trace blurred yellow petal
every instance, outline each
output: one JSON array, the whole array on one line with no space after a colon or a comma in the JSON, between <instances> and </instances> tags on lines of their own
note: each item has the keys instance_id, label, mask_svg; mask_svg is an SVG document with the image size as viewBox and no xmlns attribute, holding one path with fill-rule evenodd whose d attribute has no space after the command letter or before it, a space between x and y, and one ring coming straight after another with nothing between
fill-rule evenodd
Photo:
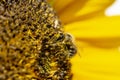
<instances>
[{"instance_id":1,"label":"blurred yellow petal","mask_svg":"<svg viewBox=\"0 0 120 80\"><path fill-rule=\"evenodd\" d=\"M81 50L80 53L80 57L78 53L76 56L75 55L71 61L72 63L72 71L74 75L73 76L73 80L120 80L120 63L119 65L120 59L120 49L118 48L105 49L103 48L98 48L87 45L86 47L86 45L82 45L83 46L78 48L81 48L77 50ZM80 46L81 44L77 43L79 44L76 44ZM82 47L82 51L81 49Z\"/></svg>"},{"instance_id":2,"label":"blurred yellow petal","mask_svg":"<svg viewBox=\"0 0 120 80\"><path fill-rule=\"evenodd\" d=\"M106 17L96 18L84 21L75 22L64 26L67 33L68 32L72 34L72 35L76 37L77 40L88 42L92 45L102 47L115 47L120 45L120 24L119 19L120 21L120 16L118 17L119 16L114 17L116 16L112 17Z\"/></svg>"},{"instance_id":3,"label":"blurred yellow petal","mask_svg":"<svg viewBox=\"0 0 120 80\"><path fill-rule=\"evenodd\" d=\"M65 8L67 6L71 4L74 0L54 0L54 2L53 6L56 11L59 12Z\"/></svg>"},{"instance_id":4,"label":"blurred yellow petal","mask_svg":"<svg viewBox=\"0 0 120 80\"><path fill-rule=\"evenodd\" d=\"M116 37L120 37L120 29L119 25L120 27L120 23L119 19L120 21L120 16L114 16L110 17L107 17L95 18L83 21L80 21L72 23L69 24L64 26L64 27L67 32L69 32L75 36L75 37L80 38L103 38Z\"/></svg>"},{"instance_id":5,"label":"blurred yellow petal","mask_svg":"<svg viewBox=\"0 0 120 80\"><path fill-rule=\"evenodd\" d=\"M68 0L69 1L65 0L66 1L62 0L56 0L55 6L56 10L57 11L60 18L63 23L67 23L77 20L81 20L86 19L96 16L100 15L98 14L101 13L110 5L115 1L113 0L73 0L75 1L71 0L70 1ZM58 6L61 7L64 5L66 4L70 4L68 5L63 9L61 8L62 9L59 13L57 10Z\"/></svg>"},{"instance_id":6,"label":"blurred yellow petal","mask_svg":"<svg viewBox=\"0 0 120 80\"><path fill-rule=\"evenodd\" d=\"M89 45L101 48L112 48L119 47L120 45L120 37L116 38L112 37L114 38L104 38L90 39L85 40L87 39L78 39L76 40L82 41L88 43L89 43Z\"/></svg>"}]
</instances>

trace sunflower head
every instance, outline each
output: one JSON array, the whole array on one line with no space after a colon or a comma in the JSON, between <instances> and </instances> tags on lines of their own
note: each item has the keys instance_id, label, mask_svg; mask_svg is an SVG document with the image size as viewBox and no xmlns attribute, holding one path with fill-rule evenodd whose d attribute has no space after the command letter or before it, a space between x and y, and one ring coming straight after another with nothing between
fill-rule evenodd
<instances>
[{"instance_id":1,"label":"sunflower head","mask_svg":"<svg viewBox=\"0 0 120 80\"><path fill-rule=\"evenodd\" d=\"M71 69L70 57L74 55L76 52L76 48L73 43L72 40L71 36L63 31L60 23L52 8L49 6L45 0L0 0L0 80L45 80L49 79L56 80L70 80L72 76Z\"/></svg>"}]
</instances>

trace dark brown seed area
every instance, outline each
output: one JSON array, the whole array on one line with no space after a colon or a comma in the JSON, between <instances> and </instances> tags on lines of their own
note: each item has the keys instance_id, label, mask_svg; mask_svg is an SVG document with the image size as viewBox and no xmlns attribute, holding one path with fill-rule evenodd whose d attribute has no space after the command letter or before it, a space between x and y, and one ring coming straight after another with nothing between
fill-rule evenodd
<instances>
[{"instance_id":1,"label":"dark brown seed area","mask_svg":"<svg viewBox=\"0 0 120 80\"><path fill-rule=\"evenodd\" d=\"M70 80L72 79L71 66L70 59L76 52L76 48L72 41L72 39L70 35L63 32L61 25L55 14L53 10L48 4L45 0L0 0L0 80Z\"/></svg>"}]
</instances>

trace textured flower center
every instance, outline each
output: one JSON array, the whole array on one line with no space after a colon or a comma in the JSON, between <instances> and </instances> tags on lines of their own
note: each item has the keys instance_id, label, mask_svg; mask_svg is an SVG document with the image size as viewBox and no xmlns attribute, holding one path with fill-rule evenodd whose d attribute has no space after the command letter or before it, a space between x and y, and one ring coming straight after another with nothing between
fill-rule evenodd
<instances>
[{"instance_id":1,"label":"textured flower center","mask_svg":"<svg viewBox=\"0 0 120 80\"><path fill-rule=\"evenodd\" d=\"M70 35L65 33L62 29L61 25L58 19L53 10L48 4L45 0L0 0L0 80L69 80L72 78L71 67L70 59L76 52L76 48L72 41L72 39Z\"/></svg>"}]
</instances>

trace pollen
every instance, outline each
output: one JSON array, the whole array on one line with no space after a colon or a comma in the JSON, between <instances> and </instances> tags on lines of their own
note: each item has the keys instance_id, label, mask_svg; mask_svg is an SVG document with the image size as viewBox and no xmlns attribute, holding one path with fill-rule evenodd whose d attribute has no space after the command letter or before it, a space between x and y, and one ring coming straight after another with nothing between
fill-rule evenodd
<instances>
[{"instance_id":1,"label":"pollen","mask_svg":"<svg viewBox=\"0 0 120 80\"><path fill-rule=\"evenodd\" d=\"M63 28L55 13L55 12L46 1L47 0L0 0L0 80L70 80L72 79L71 66L70 60L72 56L76 53L76 48L73 42L71 35L68 34L63 31Z\"/></svg>"}]
</instances>

